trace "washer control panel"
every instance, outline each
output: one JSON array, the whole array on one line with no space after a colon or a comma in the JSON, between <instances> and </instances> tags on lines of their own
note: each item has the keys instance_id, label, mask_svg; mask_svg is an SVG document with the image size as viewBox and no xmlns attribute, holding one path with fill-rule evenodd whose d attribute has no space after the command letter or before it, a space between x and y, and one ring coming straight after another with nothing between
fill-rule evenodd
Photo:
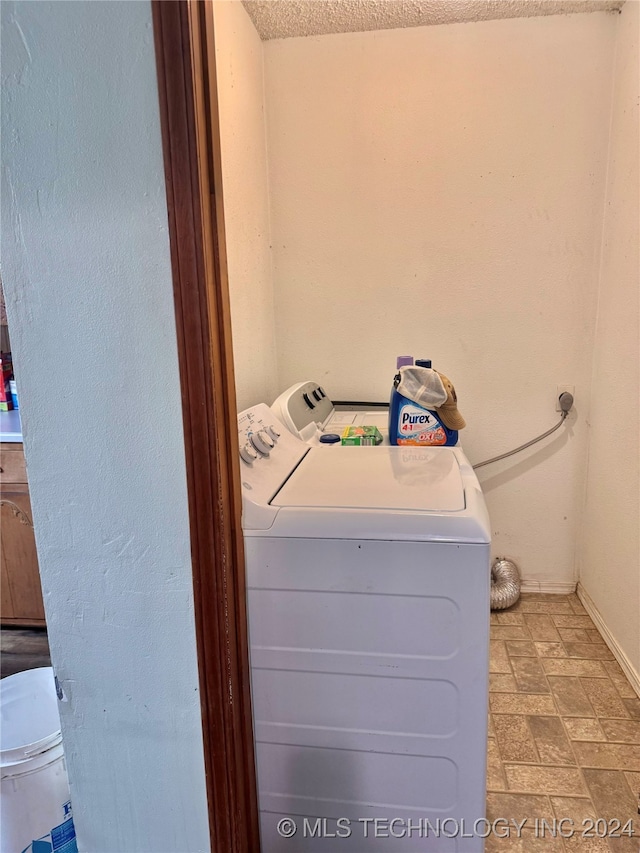
<instances>
[{"instance_id":1,"label":"washer control panel","mask_svg":"<svg viewBox=\"0 0 640 853\"><path fill-rule=\"evenodd\" d=\"M295 434L306 433L311 426L321 428L329 418L334 410L333 404L322 387L312 380L295 384L278 397L273 403L271 407L275 414L289 430Z\"/></svg>"},{"instance_id":2,"label":"washer control panel","mask_svg":"<svg viewBox=\"0 0 640 853\"><path fill-rule=\"evenodd\" d=\"M309 449L308 445L284 427L266 404L259 404L238 414L238 432L241 463L240 469L243 491L243 501L259 505L266 506L302 459Z\"/></svg>"}]
</instances>

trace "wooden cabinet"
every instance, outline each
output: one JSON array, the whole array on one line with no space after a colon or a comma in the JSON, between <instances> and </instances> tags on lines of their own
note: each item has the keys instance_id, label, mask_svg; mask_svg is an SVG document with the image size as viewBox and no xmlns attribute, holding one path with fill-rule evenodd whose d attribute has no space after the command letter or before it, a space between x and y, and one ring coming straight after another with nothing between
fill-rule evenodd
<instances>
[{"instance_id":1,"label":"wooden cabinet","mask_svg":"<svg viewBox=\"0 0 640 853\"><path fill-rule=\"evenodd\" d=\"M21 444L3 443L0 447L0 548L1 576L0 621L5 625L45 626L45 619L36 550L23 449Z\"/></svg>"}]
</instances>

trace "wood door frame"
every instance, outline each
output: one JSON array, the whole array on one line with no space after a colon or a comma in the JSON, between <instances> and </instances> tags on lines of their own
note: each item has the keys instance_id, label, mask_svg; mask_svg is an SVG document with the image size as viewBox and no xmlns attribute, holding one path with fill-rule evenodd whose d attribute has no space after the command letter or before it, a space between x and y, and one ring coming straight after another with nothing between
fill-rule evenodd
<instances>
[{"instance_id":1,"label":"wood door frame","mask_svg":"<svg viewBox=\"0 0 640 853\"><path fill-rule=\"evenodd\" d=\"M260 849L250 692L243 539L241 525L241 500L235 393L223 212L212 6L210 0L152 0L153 20L160 105L183 414L195 610L195 618L211 848L216 853L254 853Z\"/></svg>"}]
</instances>

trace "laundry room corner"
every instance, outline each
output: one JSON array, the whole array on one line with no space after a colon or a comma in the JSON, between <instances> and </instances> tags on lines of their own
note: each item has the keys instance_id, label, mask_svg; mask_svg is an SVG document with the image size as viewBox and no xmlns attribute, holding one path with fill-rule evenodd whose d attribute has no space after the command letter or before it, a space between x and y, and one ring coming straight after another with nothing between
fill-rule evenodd
<instances>
[{"instance_id":1,"label":"laundry room corner","mask_svg":"<svg viewBox=\"0 0 640 853\"><path fill-rule=\"evenodd\" d=\"M589 415L588 467L579 546L579 593L591 616L608 635L607 639L636 689L640 693L640 581L639 554L640 483L638 450L640 391L639 341L640 193L639 157L640 143L640 82L639 78L640 2L631 2L624 5L618 21L606 193L595 339L593 351L592 399Z\"/></svg>"}]
</instances>

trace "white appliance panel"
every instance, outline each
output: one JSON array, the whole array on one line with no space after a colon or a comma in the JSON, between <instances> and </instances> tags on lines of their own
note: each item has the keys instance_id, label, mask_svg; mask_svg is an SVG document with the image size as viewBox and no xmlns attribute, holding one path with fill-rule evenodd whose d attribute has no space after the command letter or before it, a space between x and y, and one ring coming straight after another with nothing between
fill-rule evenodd
<instances>
[{"instance_id":1,"label":"white appliance panel","mask_svg":"<svg viewBox=\"0 0 640 853\"><path fill-rule=\"evenodd\" d=\"M346 426L357 426L368 425L377 426L381 431L388 428L388 409L372 410L368 411L352 410L348 411L339 409L335 409L324 427L324 432L338 432Z\"/></svg>"},{"instance_id":2,"label":"white appliance panel","mask_svg":"<svg viewBox=\"0 0 640 853\"><path fill-rule=\"evenodd\" d=\"M458 780L457 767L446 758L438 756L391 755L359 750L333 749L319 750L303 746L297 747L294 753L289 745L262 743L257 746L258 765L261 769L260 786L263 792L262 801L267 810L274 808L294 815L306 810L331 817L368 817L372 815L393 815L410 810L421 815L451 812L455 805ZM295 847L300 850L301 839Z\"/></svg>"},{"instance_id":3,"label":"white appliance panel","mask_svg":"<svg viewBox=\"0 0 640 853\"><path fill-rule=\"evenodd\" d=\"M416 511L455 512L465 509L464 489L459 465L454 451L447 448L360 447L341 447L339 453L325 454L321 448L311 448L303 464L296 470L271 502L275 506L335 507Z\"/></svg>"},{"instance_id":4,"label":"white appliance panel","mask_svg":"<svg viewBox=\"0 0 640 853\"><path fill-rule=\"evenodd\" d=\"M438 838L431 834L420 837L414 828L412 836L399 837L402 828L394 824L385 831L383 826L376 837L372 821L375 815L371 815L365 835L365 819L355 820L349 829L351 833L348 837L344 837L344 824L339 824L336 818L321 818L308 814L298 814L295 819L299 828L296 838L300 838L305 820L310 828L304 840L304 847L298 847L306 853L457 853L460 849L457 838L447 837L444 833ZM280 820L289 818L288 814L276 811L270 812L265 811L260 814L262 844L273 853L292 853L291 840L281 838L274 829ZM415 816L411 811L399 812L399 816L407 826L409 820L416 822ZM321 830L325 837L320 837Z\"/></svg>"},{"instance_id":5,"label":"white appliance panel","mask_svg":"<svg viewBox=\"0 0 640 853\"><path fill-rule=\"evenodd\" d=\"M295 434L300 434L312 425L320 427L329 419L333 410L333 404L322 388L316 382L306 381L297 384L288 389L275 400L271 407L276 416Z\"/></svg>"},{"instance_id":6,"label":"white appliance panel","mask_svg":"<svg viewBox=\"0 0 640 853\"><path fill-rule=\"evenodd\" d=\"M377 407L368 411L364 405L354 404L354 408L336 407L331 401L319 384L313 381L305 381L294 385L282 393L273 403L271 407L276 417L294 434L313 446L321 446L326 449L340 445L321 444L320 437L324 434L341 434L346 426L376 426L382 434L384 445L389 445L388 431L388 407Z\"/></svg>"},{"instance_id":7,"label":"white appliance panel","mask_svg":"<svg viewBox=\"0 0 640 853\"><path fill-rule=\"evenodd\" d=\"M334 590L255 590L251 593L255 608L270 612L274 618L262 620L252 636L253 648L297 648L300 635L306 636L309 648L321 648L326 652L335 650L343 654L380 654L391 658L405 655L414 658L449 658L456 653L459 643L458 633L457 605L449 599L426 596L394 594L393 608L389 608L388 594L376 594L371 591L342 593ZM410 633L403 630L405 625L413 624L422 619L429 627L418 633ZM308 621L309 598L321 619ZM388 571L394 571L394 567L388 566Z\"/></svg>"},{"instance_id":8,"label":"white appliance panel","mask_svg":"<svg viewBox=\"0 0 640 853\"><path fill-rule=\"evenodd\" d=\"M289 539L266 536L247 538L247 576L254 713L264 851L293 853L397 850L376 839L301 838L281 839L275 831L281 816L348 817L454 818L469 823L484 815L488 681L488 637L489 545ZM398 850L480 853L481 838L423 838L405 839Z\"/></svg>"},{"instance_id":9,"label":"white appliance panel","mask_svg":"<svg viewBox=\"0 0 640 853\"><path fill-rule=\"evenodd\" d=\"M433 679L397 678L393 680L371 677L355 677L351 674L256 669L253 678L254 689L260 698L259 708L260 716L256 713L255 726L261 740L279 742L282 726L304 726L314 733L314 746L325 746L328 734L336 748L356 747L361 734L366 733L390 740L397 735L398 720L402 718L405 731L402 736L415 754L428 754L431 748L430 737L450 737L458 732L457 689L450 681ZM358 712L356 726L353 711L357 706ZM334 696L333 704L326 702L327 696Z\"/></svg>"}]
</instances>

